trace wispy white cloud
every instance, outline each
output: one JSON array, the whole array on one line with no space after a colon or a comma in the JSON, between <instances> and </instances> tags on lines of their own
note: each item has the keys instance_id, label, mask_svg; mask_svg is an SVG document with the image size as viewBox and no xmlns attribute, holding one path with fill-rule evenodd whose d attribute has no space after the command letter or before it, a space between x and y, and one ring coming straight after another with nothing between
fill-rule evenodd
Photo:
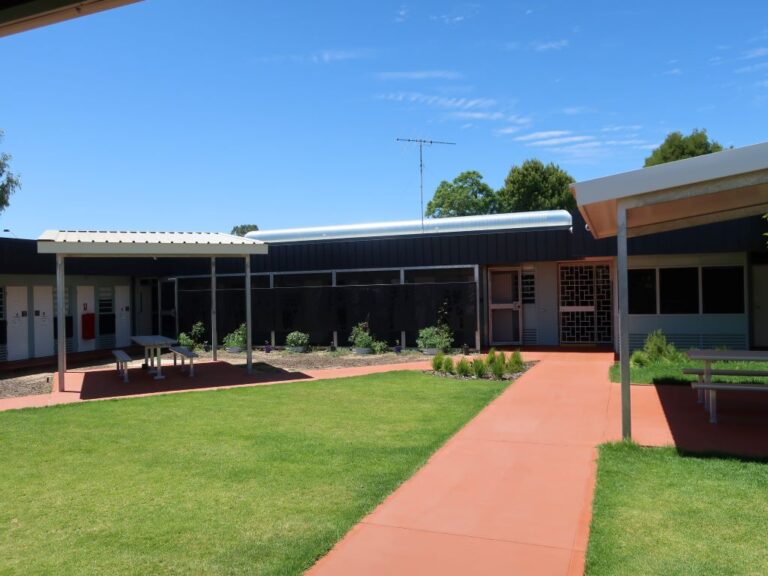
<instances>
[{"instance_id":1,"label":"wispy white cloud","mask_svg":"<svg viewBox=\"0 0 768 576\"><path fill-rule=\"evenodd\" d=\"M577 115L590 113L594 113L595 109L590 107L584 106L570 106L561 109L560 112L567 115Z\"/></svg>"},{"instance_id":2,"label":"wispy white cloud","mask_svg":"<svg viewBox=\"0 0 768 576\"><path fill-rule=\"evenodd\" d=\"M566 130L554 130L550 131L541 131L530 133L526 135L515 138L516 141L526 142L530 141L541 140L570 135L572 131Z\"/></svg>"},{"instance_id":3,"label":"wispy white cloud","mask_svg":"<svg viewBox=\"0 0 768 576\"><path fill-rule=\"evenodd\" d=\"M503 135L507 135L512 134L519 132L522 128L521 126L517 126L513 125L514 126L507 126L496 130L496 133Z\"/></svg>"},{"instance_id":4,"label":"wispy white cloud","mask_svg":"<svg viewBox=\"0 0 768 576\"><path fill-rule=\"evenodd\" d=\"M496 101L492 99L479 97L474 98L458 97L449 97L425 94L417 92L397 92L379 95L379 99L390 101L410 103L439 108L459 110L487 109L496 105Z\"/></svg>"},{"instance_id":5,"label":"wispy white cloud","mask_svg":"<svg viewBox=\"0 0 768 576\"><path fill-rule=\"evenodd\" d=\"M561 50L565 48L569 45L569 41L566 39L558 39L560 40L548 41L535 41L530 44L531 49L538 52L555 51Z\"/></svg>"},{"instance_id":6,"label":"wispy white cloud","mask_svg":"<svg viewBox=\"0 0 768 576\"><path fill-rule=\"evenodd\" d=\"M407 5L401 5L396 12L396 15L394 21L398 23L404 22L408 19L409 15L409 9Z\"/></svg>"},{"instance_id":7,"label":"wispy white cloud","mask_svg":"<svg viewBox=\"0 0 768 576\"><path fill-rule=\"evenodd\" d=\"M527 144L529 146L548 147L579 142L584 142L594 140L595 136L583 135L576 135L574 136L567 136L534 141Z\"/></svg>"},{"instance_id":8,"label":"wispy white cloud","mask_svg":"<svg viewBox=\"0 0 768 576\"><path fill-rule=\"evenodd\" d=\"M601 132L611 132L630 131L628 132L636 131L642 129L642 126L637 124L629 125L619 125L611 124L613 125L608 125L601 128Z\"/></svg>"},{"instance_id":9,"label":"wispy white cloud","mask_svg":"<svg viewBox=\"0 0 768 576\"><path fill-rule=\"evenodd\" d=\"M450 115L456 118L470 120L481 120L496 121L505 119L506 115L501 112L468 111L457 111L459 112L454 112Z\"/></svg>"},{"instance_id":10,"label":"wispy white cloud","mask_svg":"<svg viewBox=\"0 0 768 576\"><path fill-rule=\"evenodd\" d=\"M763 70L768 69L768 62L761 62L754 64L745 66L735 69L734 72L738 74L750 73Z\"/></svg>"},{"instance_id":11,"label":"wispy white cloud","mask_svg":"<svg viewBox=\"0 0 768 576\"><path fill-rule=\"evenodd\" d=\"M669 76L678 76L682 74L682 70L678 67L676 67L664 71L663 74Z\"/></svg>"},{"instance_id":12,"label":"wispy white cloud","mask_svg":"<svg viewBox=\"0 0 768 576\"><path fill-rule=\"evenodd\" d=\"M416 71L405 71L383 72L376 75L380 80L414 80L437 79L451 80L454 79L459 79L463 76L459 72L448 70L420 70Z\"/></svg>"},{"instance_id":13,"label":"wispy white cloud","mask_svg":"<svg viewBox=\"0 0 768 576\"><path fill-rule=\"evenodd\" d=\"M768 55L768 47L759 47L757 48L751 49L745 52L743 56L745 59L749 59L760 58Z\"/></svg>"},{"instance_id":14,"label":"wispy white cloud","mask_svg":"<svg viewBox=\"0 0 768 576\"><path fill-rule=\"evenodd\" d=\"M258 58L259 61L269 63L291 62L298 63L320 63L325 64L343 61L366 59L373 56L373 51L369 49L354 49L348 50L330 49L326 49L310 53L304 54L291 54L264 56Z\"/></svg>"}]
</instances>

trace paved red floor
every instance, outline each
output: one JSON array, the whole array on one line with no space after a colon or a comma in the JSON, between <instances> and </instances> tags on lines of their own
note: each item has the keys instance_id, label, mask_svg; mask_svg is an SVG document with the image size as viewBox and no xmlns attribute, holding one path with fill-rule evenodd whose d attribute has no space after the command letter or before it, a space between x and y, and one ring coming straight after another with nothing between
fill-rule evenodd
<instances>
[{"instance_id":1,"label":"paved red floor","mask_svg":"<svg viewBox=\"0 0 768 576\"><path fill-rule=\"evenodd\" d=\"M612 353L532 353L525 356L541 360L433 455L426 465L356 526L308 572L311 576L378 575L461 575L508 574L570 575L583 574L595 481L597 444L620 438L620 387L608 381L608 369L613 361ZM712 426L690 387L634 386L632 392L635 440L646 445L677 445L692 450L768 456L768 402L752 397L720 400L720 424Z\"/></svg>"}]
</instances>

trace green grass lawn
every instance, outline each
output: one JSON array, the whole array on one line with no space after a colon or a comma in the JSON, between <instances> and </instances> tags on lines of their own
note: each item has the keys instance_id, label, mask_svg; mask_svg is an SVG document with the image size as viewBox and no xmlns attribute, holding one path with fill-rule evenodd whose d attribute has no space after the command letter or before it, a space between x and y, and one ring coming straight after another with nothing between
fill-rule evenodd
<instances>
[{"instance_id":1,"label":"green grass lawn","mask_svg":"<svg viewBox=\"0 0 768 576\"><path fill-rule=\"evenodd\" d=\"M610 575L703 575L768 574L768 547L765 542L768 531L768 464L734 459L680 456L674 448L642 448L632 444L607 444L600 448L597 479L586 571L589 576Z\"/></svg>"},{"instance_id":2,"label":"green grass lawn","mask_svg":"<svg viewBox=\"0 0 768 576\"><path fill-rule=\"evenodd\" d=\"M630 369L631 382L642 384L687 384L696 380L696 376L682 374L683 368L703 368L703 362L686 360L678 362L664 362L642 367L634 367ZM764 362L713 362L713 368L755 370L768 371L768 363ZM716 381L729 382L748 381L768 384L768 379L753 377L733 377L715 376ZM612 382L620 382L620 367L618 362L610 367L610 378Z\"/></svg>"},{"instance_id":3,"label":"green grass lawn","mask_svg":"<svg viewBox=\"0 0 768 576\"><path fill-rule=\"evenodd\" d=\"M299 574L328 550L353 525L415 471L446 440L506 386L504 382L446 379L413 372L393 372L356 378L98 402L0 413L0 574Z\"/></svg>"}]
</instances>

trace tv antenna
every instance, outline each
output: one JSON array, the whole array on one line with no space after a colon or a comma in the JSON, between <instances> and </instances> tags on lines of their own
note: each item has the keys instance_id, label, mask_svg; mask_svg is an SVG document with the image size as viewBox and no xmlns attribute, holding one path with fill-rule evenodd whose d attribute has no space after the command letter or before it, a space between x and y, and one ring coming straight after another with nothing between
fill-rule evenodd
<instances>
[{"instance_id":1,"label":"tv antenna","mask_svg":"<svg viewBox=\"0 0 768 576\"><path fill-rule=\"evenodd\" d=\"M431 146L436 144L441 145L457 145L453 142L437 141L424 139L396 138L396 141L419 144L419 159L420 181L420 191L421 213L421 224L422 232L424 232L424 213L423 190L423 146L427 145Z\"/></svg>"}]
</instances>

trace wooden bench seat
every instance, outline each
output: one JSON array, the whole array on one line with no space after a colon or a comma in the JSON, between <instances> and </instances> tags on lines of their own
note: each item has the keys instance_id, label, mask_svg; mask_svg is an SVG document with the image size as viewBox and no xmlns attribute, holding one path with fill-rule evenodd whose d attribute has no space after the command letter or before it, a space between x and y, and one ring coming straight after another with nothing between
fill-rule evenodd
<instances>
[{"instance_id":1,"label":"wooden bench seat","mask_svg":"<svg viewBox=\"0 0 768 576\"><path fill-rule=\"evenodd\" d=\"M169 349L173 354L174 365L177 365L177 356L181 356L182 370L184 369L186 360L189 360L189 376L194 378L194 359L199 357L197 353L184 346L177 345L169 347Z\"/></svg>"},{"instance_id":2,"label":"wooden bench seat","mask_svg":"<svg viewBox=\"0 0 768 576\"><path fill-rule=\"evenodd\" d=\"M111 351L115 358L117 370L121 375L124 382L128 383L128 370L127 366L131 359L129 355L123 350L119 349L116 349Z\"/></svg>"}]
</instances>

